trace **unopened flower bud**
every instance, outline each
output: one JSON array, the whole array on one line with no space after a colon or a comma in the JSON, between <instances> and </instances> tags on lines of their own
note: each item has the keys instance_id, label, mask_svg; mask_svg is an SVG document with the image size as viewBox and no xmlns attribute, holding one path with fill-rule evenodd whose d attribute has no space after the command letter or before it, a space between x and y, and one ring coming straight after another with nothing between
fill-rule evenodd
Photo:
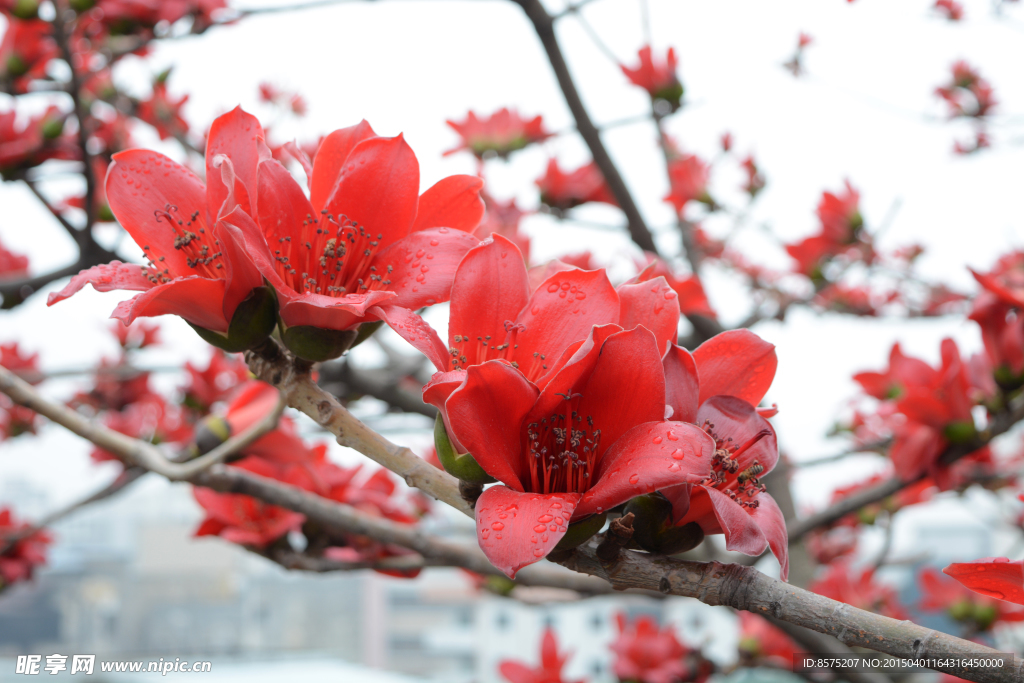
<instances>
[{"instance_id":1,"label":"unopened flower bud","mask_svg":"<svg viewBox=\"0 0 1024 683\"><path fill-rule=\"evenodd\" d=\"M462 481L474 484L482 484L491 483L497 481L485 472L475 460L471 454L457 454L449 438L442 418L439 413L435 421L434 435L436 452L444 470Z\"/></svg>"},{"instance_id":2,"label":"unopened flower bud","mask_svg":"<svg viewBox=\"0 0 1024 683\"><path fill-rule=\"evenodd\" d=\"M41 125L41 130L45 139L52 140L57 138L62 134L64 127L64 119L57 117L52 117L44 120Z\"/></svg>"},{"instance_id":3,"label":"unopened flower bud","mask_svg":"<svg viewBox=\"0 0 1024 683\"><path fill-rule=\"evenodd\" d=\"M358 334L357 330L335 330L306 325L287 327L282 322L281 326L282 330L281 337L286 347L298 358L311 362L323 362L337 358L344 354L353 344L357 338Z\"/></svg>"},{"instance_id":4,"label":"unopened flower bud","mask_svg":"<svg viewBox=\"0 0 1024 683\"><path fill-rule=\"evenodd\" d=\"M230 322L227 334L206 329L189 323L199 336L209 343L227 352L236 353L250 349L261 343L271 334L277 321L277 295L268 287L255 288L237 307Z\"/></svg>"},{"instance_id":5,"label":"unopened flower bud","mask_svg":"<svg viewBox=\"0 0 1024 683\"><path fill-rule=\"evenodd\" d=\"M691 550L704 540L704 533L699 524L692 522L680 527L674 526L671 519L672 505L661 493L654 493L636 497L626 505L625 512L634 514L633 539L643 549L656 554L671 555Z\"/></svg>"},{"instance_id":6,"label":"unopened flower bud","mask_svg":"<svg viewBox=\"0 0 1024 683\"><path fill-rule=\"evenodd\" d=\"M943 431L944 436L952 443L965 443L976 437L977 433L975 426L972 422L964 421L956 421L946 425Z\"/></svg>"},{"instance_id":7,"label":"unopened flower bud","mask_svg":"<svg viewBox=\"0 0 1024 683\"><path fill-rule=\"evenodd\" d=\"M201 421L195 431L195 443L199 456L207 453L228 440L231 435L231 427L227 420L220 416L210 415Z\"/></svg>"},{"instance_id":8,"label":"unopened flower bud","mask_svg":"<svg viewBox=\"0 0 1024 683\"><path fill-rule=\"evenodd\" d=\"M38 0L15 0L11 12L14 17L23 20L29 20L37 18L39 5Z\"/></svg>"}]
</instances>

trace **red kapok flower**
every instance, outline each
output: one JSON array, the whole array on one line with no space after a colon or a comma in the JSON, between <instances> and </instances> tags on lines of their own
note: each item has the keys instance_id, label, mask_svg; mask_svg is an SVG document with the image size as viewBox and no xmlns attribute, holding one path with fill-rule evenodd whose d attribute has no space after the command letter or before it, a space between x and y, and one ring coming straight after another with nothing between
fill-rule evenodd
<instances>
[{"instance_id":1,"label":"red kapok flower","mask_svg":"<svg viewBox=\"0 0 1024 683\"><path fill-rule=\"evenodd\" d=\"M946 612L953 619L970 624L978 631L986 631L999 622L1013 622L1024 621L1024 608L1012 606L1001 600L996 600L989 596L983 596L952 579L944 576L935 567L923 567L918 576L918 582L923 594L919 605L922 610Z\"/></svg>"},{"instance_id":2,"label":"red kapok flower","mask_svg":"<svg viewBox=\"0 0 1024 683\"><path fill-rule=\"evenodd\" d=\"M483 221L474 233L481 239L485 239L494 234L498 234L514 243L521 253L525 262L530 264L530 237L520 230L520 223L526 213L517 206L515 199L511 199L507 202L499 202L485 192L482 196L486 206L486 213Z\"/></svg>"},{"instance_id":3,"label":"red kapok flower","mask_svg":"<svg viewBox=\"0 0 1024 683\"><path fill-rule=\"evenodd\" d=\"M614 206L618 205L597 165L592 161L569 173L563 172L555 159L550 159L544 176L535 182L540 189L540 199L542 203L558 211L563 211L588 202L603 202Z\"/></svg>"},{"instance_id":4,"label":"red kapok flower","mask_svg":"<svg viewBox=\"0 0 1024 683\"><path fill-rule=\"evenodd\" d=\"M154 127L162 140L172 137L183 136L188 132L189 128L187 121L181 116L181 110L189 98L187 94L176 100L168 96L166 80L160 79L153 83L151 96L147 99L140 102L137 111L138 118Z\"/></svg>"},{"instance_id":5,"label":"red kapok flower","mask_svg":"<svg viewBox=\"0 0 1024 683\"><path fill-rule=\"evenodd\" d=\"M954 563L943 569L943 573L955 579L972 591L996 599L1024 605L1024 560L1011 561L1006 558L983 558L974 562Z\"/></svg>"},{"instance_id":6,"label":"red kapok flower","mask_svg":"<svg viewBox=\"0 0 1024 683\"><path fill-rule=\"evenodd\" d=\"M480 159L495 155L506 159L512 152L522 149L530 144L543 141L553 135L545 130L541 115L530 119L523 119L517 111L503 108L485 118L479 118L473 111L469 111L464 121L447 120L447 124L457 132L462 139L461 145L445 152L445 156L467 149Z\"/></svg>"},{"instance_id":7,"label":"red kapok flower","mask_svg":"<svg viewBox=\"0 0 1024 683\"><path fill-rule=\"evenodd\" d=\"M0 43L0 79L12 81L16 92L21 93L27 92L29 83L33 79L45 76L48 63L59 54L59 50L52 36L52 27L49 22L37 19L24 20L9 19L3 39Z\"/></svg>"},{"instance_id":8,"label":"red kapok flower","mask_svg":"<svg viewBox=\"0 0 1024 683\"><path fill-rule=\"evenodd\" d=\"M36 568L46 563L46 547L53 540L46 531L38 531L23 537L18 537L32 526L27 523L18 522L9 508L0 509L0 589L5 588L14 583L31 579Z\"/></svg>"},{"instance_id":9,"label":"red kapok flower","mask_svg":"<svg viewBox=\"0 0 1024 683\"><path fill-rule=\"evenodd\" d=\"M665 383L657 341L651 332L641 327L626 331L615 325L595 326L585 342L572 345L556 361L540 389L504 360L491 360L468 368L465 382L451 394L445 405L453 432L487 474L503 483L485 490L475 506L479 544L491 562L510 576L547 555L566 533L569 523L598 515L636 496L688 481L697 482L708 473L714 444L696 425L665 421Z\"/></svg>"},{"instance_id":10,"label":"red kapok flower","mask_svg":"<svg viewBox=\"0 0 1024 683\"><path fill-rule=\"evenodd\" d=\"M237 356L228 356L218 349L213 349L206 369L201 370L190 362L186 362L185 369L188 374L188 382L183 389L183 404L200 414L208 413L213 404L226 398L235 391L238 386L249 378L248 366Z\"/></svg>"},{"instance_id":11,"label":"red kapok flower","mask_svg":"<svg viewBox=\"0 0 1024 683\"><path fill-rule=\"evenodd\" d=\"M649 260L646 265L642 267L639 274L628 282L643 282L660 277L664 277L668 284L678 296L680 311L682 315L698 315L714 319L718 318L708 300L699 277L695 275L685 276L678 276L672 268L662 259L650 253L645 253L645 258Z\"/></svg>"},{"instance_id":12,"label":"red kapok flower","mask_svg":"<svg viewBox=\"0 0 1024 683\"><path fill-rule=\"evenodd\" d=\"M0 441L27 433L35 433L36 419L36 413L28 408L15 404L5 395L0 395ZM38 384L42 379L38 365L38 353L24 354L19 350L17 342L5 344L0 344L0 365L18 375L30 384Z\"/></svg>"},{"instance_id":13,"label":"red kapok flower","mask_svg":"<svg viewBox=\"0 0 1024 683\"><path fill-rule=\"evenodd\" d=\"M497 234L468 252L456 271L452 289L447 347L427 324L410 312L403 317L389 316L388 321L395 330L430 359L438 371L424 389L424 400L438 408L449 428L446 400L466 379L466 369L498 358L520 372L528 381L542 388L558 368L556 364L569 347L577 348L590 333L594 325L618 324L627 329L642 325L654 333L659 348L676 338L679 313L675 294L660 277L648 283L622 285L616 292L603 270L588 271L569 269L550 274L531 294L528 271L516 246Z\"/></svg>"},{"instance_id":14,"label":"red kapok flower","mask_svg":"<svg viewBox=\"0 0 1024 683\"><path fill-rule=\"evenodd\" d=\"M874 569L854 570L847 562L836 562L829 567L824 575L814 581L809 587L811 591L858 608L874 612L894 619L907 620L908 616L899 602L896 593L891 587L874 582Z\"/></svg>"},{"instance_id":15,"label":"red kapok flower","mask_svg":"<svg viewBox=\"0 0 1024 683\"><path fill-rule=\"evenodd\" d=\"M800 647L785 633L762 617L746 611L740 611L740 636L739 649L742 656L754 664L765 663L778 668L791 669L794 661L792 657L800 651Z\"/></svg>"},{"instance_id":16,"label":"red kapok flower","mask_svg":"<svg viewBox=\"0 0 1024 683\"><path fill-rule=\"evenodd\" d=\"M936 0L933 8L950 21L955 22L962 20L964 13L964 9L961 3L954 0Z\"/></svg>"},{"instance_id":17,"label":"red kapok flower","mask_svg":"<svg viewBox=\"0 0 1024 683\"><path fill-rule=\"evenodd\" d=\"M334 132L325 138L307 171L311 196L307 197L287 170L274 159L260 162L256 224L248 220L241 231L251 257L278 294L283 341L298 356L315 361L336 357L348 347L361 323L380 319L393 309L416 309L448 300L454 270L465 253L479 241L470 234L479 225L484 209L479 193L483 181L471 176L451 176L443 179L419 196L419 163L403 137L379 138L366 122Z\"/></svg>"},{"instance_id":18,"label":"red kapok flower","mask_svg":"<svg viewBox=\"0 0 1024 683\"><path fill-rule=\"evenodd\" d=\"M788 577L788 537L783 516L775 502L759 482L759 476L772 470L779 458L774 430L755 407L765 395L774 377L777 361L774 346L746 330L734 330L717 335L700 346L692 355L680 346L671 345L663 357L670 419L699 425L714 440L716 450L711 467L700 482L665 489L661 492L672 504L672 522L677 528L695 522L705 534L724 533L728 549L758 556L769 547L780 562L782 579Z\"/></svg>"},{"instance_id":19,"label":"red kapok flower","mask_svg":"<svg viewBox=\"0 0 1024 683\"><path fill-rule=\"evenodd\" d=\"M571 654L559 655L556 635L551 628L546 628L542 638L540 654L541 658L539 666L535 668L531 668L515 660L504 660L499 663L499 670L502 676L510 683L570 683L562 679L562 669ZM583 683L582 680L575 683Z\"/></svg>"},{"instance_id":20,"label":"red kapok flower","mask_svg":"<svg viewBox=\"0 0 1024 683\"><path fill-rule=\"evenodd\" d=\"M652 101L662 100L671 104L671 112L679 108L684 92L684 88L676 72L678 62L673 48L669 48L664 62L654 62L651 46L645 46L638 51L639 64L631 68L624 65L619 65L623 72L632 83L644 89L650 94Z\"/></svg>"},{"instance_id":21,"label":"red kapok flower","mask_svg":"<svg viewBox=\"0 0 1024 683\"><path fill-rule=\"evenodd\" d=\"M672 160L668 164L668 171L670 182L670 193L664 197L664 201L670 202L680 214L690 201L699 201L713 207L714 203L708 194L707 187L710 177L710 166L695 155L691 154L681 156Z\"/></svg>"},{"instance_id":22,"label":"red kapok flower","mask_svg":"<svg viewBox=\"0 0 1024 683\"><path fill-rule=\"evenodd\" d=\"M630 624L624 614L615 615L620 635L609 647L617 656L611 668L620 681L636 681L640 683L676 683L680 681L700 681L707 677L705 662L701 656L691 657L691 650L680 642L671 626L661 629L652 617L643 614Z\"/></svg>"},{"instance_id":23,"label":"red kapok flower","mask_svg":"<svg viewBox=\"0 0 1024 683\"><path fill-rule=\"evenodd\" d=\"M175 314L189 322L205 340L232 351L245 350L266 338L274 324L274 302L263 286L263 277L244 252L243 246L230 235L230 224L249 220L259 157L269 153L263 143L262 129L256 119L237 108L214 121L207 143L207 186L189 170L157 152L136 149L115 154L107 176L106 189L109 205L121 224L143 250L150 265L143 267L115 262L81 271L62 291L49 295L48 306L63 300L90 284L99 291L122 289L143 293L118 305L112 316L127 325L140 316Z\"/></svg>"},{"instance_id":24,"label":"red kapok flower","mask_svg":"<svg viewBox=\"0 0 1024 683\"><path fill-rule=\"evenodd\" d=\"M195 487L192 493L207 515L195 532L195 536L216 535L236 544L264 547L291 531L299 530L305 519L303 515L280 507L268 504L258 499L242 494L219 493L203 487Z\"/></svg>"},{"instance_id":25,"label":"red kapok flower","mask_svg":"<svg viewBox=\"0 0 1024 683\"><path fill-rule=\"evenodd\" d=\"M5 279L13 279L26 276L28 273L29 260L26 256L7 250L0 241L0 280Z\"/></svg>"}]
</instances>

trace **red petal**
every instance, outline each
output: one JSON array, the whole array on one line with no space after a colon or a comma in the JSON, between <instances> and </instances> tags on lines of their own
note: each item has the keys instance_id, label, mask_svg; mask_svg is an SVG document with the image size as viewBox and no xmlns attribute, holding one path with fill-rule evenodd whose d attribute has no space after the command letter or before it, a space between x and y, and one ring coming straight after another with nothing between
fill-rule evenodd
<instances>
[{"instance_id":1,"label":"red petal","mask_svg":"<svg viewBox=\"0 0 1024 683\"><path fill-rule=\"evenodd\" d=\"M579 518L606 511L637 496L689 482L694 483L705 478L710 470L715 444L706 433L694 425L674 422L651 422L636 426L617 439L606 452L595 473L596 481L593 487L584 494L576 513Z\"/></svg>"},{"instance_id":2,"label":"red petal","mask_svg":"<svg viewBox=\"0 0 1024 683\"><path fill-rule=\"evenodd\" d=\"M79 291L87 284L92 284L95 291L106 292L115 290L146 291L154 286L152 282L145 277L140 266L114 261L108 264L97 265L82 271L72 277L69 283L58 292L48 294L47 306L49 306L68 298Z\"/></svg>"},{"instance_id":3,"label":"red petal","mask_svg":"<svg viewBox=\"0 0 1024 683\"><path fill-rule=\"evenodd\" d=\"M757 522L752 518L750 509L739 505L725 494L711 487L698 486L693 489L691 496L691 511L681 520L681 524L698 521L706 533L716 533L705 527L700 519L692 519L696 510L709 507L715 518L718 527L725 536L727 550L758 556L768 547L768 541ZM706 496L707 503L699 500Z\"/></svg>"},{"instance_id":4,"label":"red petal","mask_svg":"<svg viewBox=\"0 0 1024 683\"><path fill-rule=\"evenodd\" d=\"M151 259L164 258L160 265L169 270L172 277L191 274L194 270L187 264L185 251L175 249L174 242L178 234L163 215L158 219L154 212L174 207L173 214L184 221L198 211L200 219L200 227L206 225L206 189L201 180L189 170L165 156L148 150L133 149L115 154L108 170L105 187L109 206L120 223L138 245L143 248Z\"/></svg>"},{"instance_id":5,"label":"red petal","mask_svg":"<svg viewBox=\"0 0 1024 683\"><path fill-rule=\"evenodd\" d=\"M490 340L489 345L501 345L506 339L506 322L514 322L530 297L526 268L520 250L506 238L496 234L467 252L457 268L451 291L449 341L453 348L461 348L454 340L455 335L471 337L466 344L472 349L479 347L478 336ZM468 364L473 364L479 356L470 353Z\"/></svg>"},{"instance_id":6,"label":"red petal","mask_svg":"<svg viewBox=\"0 0 1024 683\"><path fill-rule=\"evenodd\" d=\"M637 425L650 422L663 422L665 413L665 384L660 352L651 332L641 327L611 335L604 343L594 367L583 387L578 386L573 388L582 394L577 411L588 421L591 417L596 428L601 430L600 453L613 446L619 437ZM552 391L553 384L545 389L545 394Z\"/></svg>"},{"instance_id":7,"label":"red petal","mask_svg":"<svg viewBox=\"0 0 1024 683\"><path fill-rule=\"evenodd\" d=\"M554 273L538 287L516 322L523 324L525 328L517 337L518 348L515 358L524 374L529 377L540 377L546 370L543 365L551 365L572 342L586 339L593 326L617 322L619 315L619 299L604 270L587 271L573 270Z\"/></svg>"},{"instance_id":8,"label":"red petal","mask_svg":"<svg viewBox=\"0 0 1024 683\"><path fill-rule=\"evenodd\" d=\"M246 231L256 233L259 229L250 216L239 207L235 207L216 227L214 233L221 245L225 267L225 290L222 309L226 320L230 321L238 305L255 289L264 285L264 280L260 270L253 259L247 241L243 236Z\"/></svg>"},{"instance_id":9,"label":"red petal","mask_svg":"<svg viewBox=\"0 0 1024 683\"><path fill-rule=\"evenodd\" d=\"M556 636L551 628L547 628L543 635L541 645L541 664L544 669L549 670L555 670L560 669L562 663L558 656L558 649Z\"/></svg>"},{"instance_id":10,"label":"red petal","mask_svg":"<svg viewBox=\"0 0 1024 683\"><path fill-rule=\"evenodd\" d=\"M455 435L487 473L516 490L523 491L522 478L529 466L521 447L522 422L537 400L539 391L515 369L501 361L489 361L481 365L472 366L468 369L464 384L451 394L446 404L447 413Z\"/></svg>"},{"instance_id":11,"label":"red petal","mask_svg":"<svg viewBox=\"0 0 1024 683\"><path fill-rule=\"evenodd\" d=\"M610 336L623 332L617 325L594 326L585 341L573 343L549 369L547 373L537 384L542 393L532 411L535 418L540 419L550 416L563 401L566 391L574 393L572 388L582 384L592 371L600 355L604 343Z\"/></svg>"},{"instance_id":12,"label":"red petal","mask_svg":"<svg viewBox=\"0 0 1024 683\"><path fill-rule=\"evenodd\" d=\"M276 244L279 237L291 237L295 239L309 239L303 236L303 223L308 217L317 215L301 188L288 171L276 160L272 159L260 164L258 180L257 214L259 227L268 243Z\"/></svg>"},{"instance_id":13,"label":"red petal","mask_svg":"<svg viewBox=\"0 0 1024 683\"><path fill-rule=\"evenodd\" d=\"M714 395L729 395L738 397L755 406L761 401L771 384L777 367L775 347L748 330L732 330L717 335L699 346L693 353L700 379L700 403Z\"/></svg>"},{"instance_id":14,"label":"red petal","mask_svg":"<svg viewBox=\"0 0 1024 683\"><path fill-rule=\"evenodd\" d=\"M750 512L751 517L759 527L768 542L769 546L781 565L780 576L783 581L788 580L789 563L788 552L788 532L783 514L774 500L768 493L761 493L754 498L758 501L758 507Z\"/></svg>"},{"instance_id":15,"label":"red petal","mask_svg":"<svg viewBox=\"0 0 1024 683\"><path fill-rule=\"evenodd\" d=\"M224 185L216 156L225 155L230 159L235 175L234 200L247 212L254 216L256 208L249 199L255 194L258 167L261 159L260 147L264 140L263 130L258 120L242 110L240 106L216 119L211 126L206 149L207 204L210 214L208 220L212 223L220 214L224 203L229 194L229 188ZM264 152L264 156L268 156L270 152ZM228 212L233 207L227 207Z\"/></svg>"},{"instance_id":16,"label":"red petal","mask_svg":"<svg viewBox=\"0 0 1024 683\"><path fill-rule=\"evenodd\" d=\"M635 284L625 284L620 286L617 291L620 301L619 325L628 330L640 325L653 332L658 342L658 351L663 351L668 343L675 343L677 339L678 322L680 317L678 296L662 275L652 280Z\"/></svg>"},{"instance_id":17,"label":"red petal","mask_svg":"<svg viewBox=\"0 0 1024 683\"><path fill-rule=\"evenodd\" d=\"M504 661L499 664L499 670L502 676L510 683L538 683L539 678L535 674L533 670L518 662L514 661Z\"/></svg>"},{"instance_id":18,"label":"red petal","mask_svg":"<svg viewBox=\"0 0 1024 683\"><path fill-rule=\"evenodd\" d=\"M688 350L673 343L668 349L662 360L665 377L666 393L666 403L674 409L669 419L677 421L696 423L697 419L698 400L700 382L695 362Z\"/></svg>"},{"instance_id":19,"label":"red petal","mask_svg":"<svg viewBox=\"0 0 1024 683\"><path fill-rule=\"evenodd\" d=\"M337 184L323 207L336 218L343 216L360 225L372 235L381 235L378 249L383 249L409 234L417 211L419 185L419 167L415 155L402 136L392 138L373 138L362 141L353 148L339 172ZM318 171L314 165L314 175Z\"/></svg>"},{"instance_id":20,"label":"red petal","mask_svg":"<svg viewBox=\"0 0 1024 683\"><path fill-rule=\"evenodd\" d=\"M169 314L178 316L193 324L221 333L227 333L228 323L223 314L222 306L225 284L225 280L212 280L192 276L156 286L133 298L118 304L111 316L122 321L126 325L130 325L137 317L149 317Z\"/></svg>"},{"instance_id":21,"label":"red petal","mask_svg":"<svg viewBox=\"0 0 1024 683\"><path fill-rule=\"evenodd\" d=\"M500 484L486 489L475 505L478 543L490 562L511 578L523 567L538 561L547 555L566 533L569 521L580 498L580 494L570 493L536 494L518 492Z\"/></svg>"},{"instance_id":22,"label":"red petal","mask_svg":"<svg viewBox=\"0 0 1024 683\"><path fill-rule=\"evenodd\" d=\"M1005 558L984 558L975 562L963 563L954 563L943 569L944 573L952 577L971 590L986 596L1019 604L1024 604L1024 560L1012 561Z\"/></svg>"},{"instance_id":23,"label":"red petal","mask_svg":"<svg viewBox=\"0 0 1024 683\"><path fill-rule=\"evenodd\" d=\"M326 295L310 293L296 293L292 290L279 290L280 316L287 327L306 325L328 329L339 330L349 329L355 325L368 320L369 308L394 301L394 293L387 291L371 291L361 294L349 294L342 297L331 297Z\"/></svg>"},{"instance_id":24,"label":"red petal","mask_svg":"<svg viewBox=\"0 0 1024 683\"><path fill-rule=\"evenodd\" d=\"M338 180L343 164L356 145L364 140L377 137L368 123L364 120L354 126L334 131L322 140L313 162L313 171L310 183L310 200L318 215L332 193Z\"/></svg>"},{"instance_id":25,"label":"red petal","mask_svg":"<svg viewBox=\"0 0 1024 683\"><path fill-rule=\"evenodd\" d=\"M751 466L755 460L764 467L764 473L771 472L779 458L776 436L773 428L749 403L731 396L715 396L703 404L698 411L696 423L702 425L707 421L714 425L714 432L719 439L731 438L734 446L741 447L765 429L771 432L735 457L741 471Z\"/></svg>"},{"instance_id":26,"label":"red petal","mask_svg":"<svg viewBox=\"0 0 1024 683\"><path fill-rule=\"evenodd\" d=\"M447 348L434 329L420 316L414 312L404 308L389 305L370 308L369 313L377 316L399 335L427 357L439 371L446 371L449 354Z\"/></svg>"},{"instance_id":27,"label":"red petal","mask_svg":"<svg viewBox=\"0 0 1024 683\"><path fill-rule=\"evenodd\" d=\"M451 394L462 385L466 377L466 370L435 373L429 382L424 386L422 394L423 401L437 408L442 416L450 440L458 453L464 453L468 450L458 440L452 428L447 414L446 403Z\"/></svg>"},{"instance_id":28,"label":"red petal","mask_svg":"<svg viewBox=\"0 0 1024 683\"><path fill-rule=\"evenodd\" d=\"M419 197L417 214L412 230L415 231L438 227L447 227L471 233L478 227L483 217L485 206L480 194L484 183L479 177L464 175L456 175L444 178L435 184Z\"/></svg>"},{"instance_id":29,"label":"red petal","mask_svg":"<svg viewBox=\"0 0 1024 683\"><path fill-rule=\"evenodd\" d=\"M478 239L465 232L444 228L436 228L412 233L393 244L375 257L372 263L378 273L386 273L391 266L389 291L396 293L397 297L389 304L414 310L450 299L452 284L457 267L468 251L479 243Z\"/></svg>"}]
</instances>

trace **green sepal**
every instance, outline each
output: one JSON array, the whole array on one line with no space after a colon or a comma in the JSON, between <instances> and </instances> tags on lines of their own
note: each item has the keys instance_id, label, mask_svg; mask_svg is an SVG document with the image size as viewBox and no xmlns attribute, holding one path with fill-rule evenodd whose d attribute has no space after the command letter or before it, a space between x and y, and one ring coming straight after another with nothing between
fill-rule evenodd
<instances>
[{"instance_id":1,"label":"green sepal","mask_svg":"<svg viewBox=\"0 0 1024 683\"><path fill-rule=\"evenodd\" d=\"M277 300L275 292L270 287L260 287L253 290L238 306L229 324L228 334L226 335L189 323L189 324L203 340L229 353L237 353L253 348L265 340L272 333L277 317Z\"/></svg>"},{"instance_id":2,"label":"green sepal","mask_svg":"<svg viewBox=\"0 0 1024 683\"><path fill-rule=\"evenodd\" d=\"M351 344L350 349L359 345L368 339L383 325L383 321L375 321L373 322L362 323L357 329L357 335L354 342Z\"/></svg>"},{"instance_id":3,"label":"green sepal","mask_svg":"<svg viewBox=\"0 0 1024 683\"><path fill-rule=\"evenodd\" d=\"M634 514L633 533L632 540L643 549L652 553L664 555L671 555L691 550L704 540L704 532L695 521L682 526L674 526L671 519L672 505L661 493L655 493L635 497L626 505L625 512Z\"/></svg>"},{"instance_id":4,"label":"green sepal","mask_svg":"<svg viewBox=\"0 0 1024 683\"><path fill-rule=\"evenodd\" d=\"M574 523L569 524L566 534L562 538L551 552L571 550L586 542L602 529L607 517L607 513L600 513Z\"/></svg>"},{"instance_id":5,"label":"green sepal","mask_svg":"<svg viewBox=\"0 0 1024 683\"><path fill-rule=\"evenodd\" d=\"M943 430L944 435L951 443L966 443L977 436L977 431L973 422L963 421L956 421L947 424Z\"/></svg>"},{"instance_id":6,"label":"green sepal","mask_svg":"<svg viewBox=\"0 0 1024 683\"><path fill-rule=\"evenodd\" d=\"M681 107L684 94L684 87L682 83L678 81L659 90L652 95L652 100L662 100L667 102L671 107L671 112L675 112Z\"/></svg>"},{"instance_id":7,"label":"green sepal","mask_svg":"<svg viewBox=\"0 0 1024 683\"><path fill-rule=\"evenodd\" d=\"M344 354L352 345L358 334L355 329L345 330L335 330L305 325L286 327L281 323L281 339L285 346L298 358L315 363L323 362L335 359Z\"/></svg>"},{"instance_id":8,"label":"green sepal","mask_svg":"<svg viewBox=\"0 0 1024 683\"><path fill-rule=\"evenodd\" d=\"M474 484L486 484L496 482L494 478L487 474L470 453L462 454L457 454L447 434L443 419L439 413L435 419L434 436L436 453L445 471L463 481Z\"/></svg>"}]
</instances>

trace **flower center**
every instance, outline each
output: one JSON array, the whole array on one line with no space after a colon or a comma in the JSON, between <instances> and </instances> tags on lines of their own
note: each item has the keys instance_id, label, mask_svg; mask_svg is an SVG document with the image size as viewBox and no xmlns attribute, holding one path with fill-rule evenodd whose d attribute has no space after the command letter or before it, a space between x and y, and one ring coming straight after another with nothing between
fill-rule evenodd
<instances>
[{"instance_id":1,"label":"flower center","mask_svg":"<svg viewBox=\"0 0 1024 683\"><path fill-rule=\"evenodd\" d=\"M755 459L749 467L740 472L738 457L761 440L771 434L770 430L764 428L741 445L737 446L731 437L721 438L716 434L714 424L706 419L702 427L715 441L716 450L712 460L712 474L701 483L706 486L712 486L729 496L733 501L742 506L755 509L759 506L759 501L754 497L766 490L764 485L760 483L759 477L766 469Z\"/></svg>"},{"instance_id":2,"label":"flower center","mask_svg":"<svg viewBox=\"0 0 1024 683\"><path fill-rule=\"evenodd\" d=\"M154 215L156 222L166 224L175 236L173 244L175 250L180 251L185 255L187 266L200 276L211 279L223 279L223 263L218 262L222 255L218 241L207 233L205 221L197 210L186 218L180 215L177 205L166 204L164 208L155 210ZM143 268L143 273L154 285L171 282L174 278L187 276L189 273L171 273L169 268L165 265L166 256L148 245L144 245L143 249L149 266Z\"/></svg>"},{"instance_id":3,"label":"flower center","mask_svg":"<svg viewBox=\"0 0 1024 683\"><path fill-rule=\"evenodd\" d=\"M389 264L385 273L377 272L376 266L370 265L379 248L383 235L379 234L374 238L364 227L342 215L337 218L323 210L320 220L308 214L303 221L302 237L282 236L273 228L267 236L268 243L274 248L275 268L284 281L297 292L321 294L334 297L341 297L351 294L361 294L371 290L384 290L391 284L390 275L393 269Z\"/></svg>"},{"instance_id":4,"label":"flower center","mask_svg":"<svg viewBox=\"0 0 1024 683\"><path fill-rule=\"evenodd\" d=\"M512 366L518 369L531 381L538 379L548 367L544 362L547 358L535 351L528 368L524 368L515 360L509 360L516 356L518 345L516 341L518 334L526 329L526 325L505 320L504 324L505 334L501 343L490 335L477 335L474 340L471 335L455 334L452 338L453 345L449 348L452 370L464 369L473 365L478 365L490 360L508 360Z\"/></svg>"},{"instance_id":5,"label":"flower center","mask_svg":"<svg viewBox=\"0 0 1024 683\"><path fill-rule=\"evenodd\" d=\"M591 487L593 473L599 460L601 429L595 429L592 417L581 415L577 410L582 393L568 393L563 396L562 410L527 426L526 433L531 459L531 477L532 491L543 493L570 492L583 493Z\"/></svg>"}]
</instances>

